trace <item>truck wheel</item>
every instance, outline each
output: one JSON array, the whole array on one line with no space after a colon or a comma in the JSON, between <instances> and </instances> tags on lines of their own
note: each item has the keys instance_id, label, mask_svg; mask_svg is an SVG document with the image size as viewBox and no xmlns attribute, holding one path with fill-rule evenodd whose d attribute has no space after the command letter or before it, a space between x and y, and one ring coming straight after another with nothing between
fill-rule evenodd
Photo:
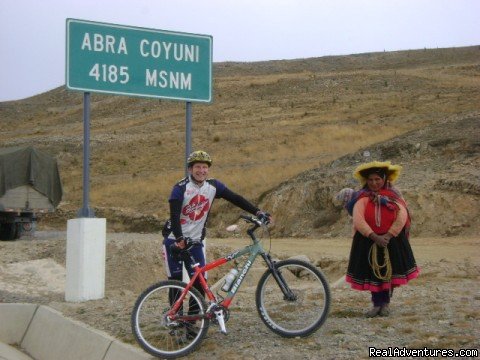
<instances>
[{"instance_id":1,"label":"truck wheel","mask_svg":"<svg viewBox=\"0 0 480 360\"><path fill-rule=\"evenodd\" d=\"M15 223L7 223L2 225L0 233L0 240L14 240L16 237L17 232L17 228Z\"/></svg>"}]
</instances>

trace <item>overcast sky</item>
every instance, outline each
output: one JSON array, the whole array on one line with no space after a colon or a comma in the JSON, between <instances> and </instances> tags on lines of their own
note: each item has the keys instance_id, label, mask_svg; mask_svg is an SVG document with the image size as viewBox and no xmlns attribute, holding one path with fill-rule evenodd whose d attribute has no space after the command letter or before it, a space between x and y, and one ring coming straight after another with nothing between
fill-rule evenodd
<instances>
[{"instance_id":1,"label":"overcast sky","mask_svg":"<svg viewBox=\"0 0 480 360\"><path fill-rule=\"evenodd\" d=\"M213 62L275 60L316 57L370 52L412 49L455 47L480 45L480 0L217 0L0 0L0 101L21 99L41 93L65 84L65 24L67 18L79 19L157 29L209 35L213 36Z\"/></svg>"}]
</instances>

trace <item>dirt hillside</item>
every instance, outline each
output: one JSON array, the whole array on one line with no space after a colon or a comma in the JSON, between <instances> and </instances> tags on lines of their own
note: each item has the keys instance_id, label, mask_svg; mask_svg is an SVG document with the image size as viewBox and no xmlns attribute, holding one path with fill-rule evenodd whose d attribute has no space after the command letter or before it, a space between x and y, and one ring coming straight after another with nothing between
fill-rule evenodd
<instances>
[{"instance_id":1,"label":"dirt hillside","mask_svg":"<svg viewBox=\"0 0 480 360\"><path fill-rule=\"evenodd\" d=\"M353 171L360 163L374 160L383 161L388 160L403 166L402 173L396 184L406 198L412 217L412 236L435 236L478 235L480 230L480 135L480 116L475 114L467 117L455 116L384 142L361 149L355 153L344 156L324 166L307 171L281 184L263 195L261 203L264 208L271 209L278 223L273 232L279 236L296 236L300 237L348 235L351 230L350 224L345 219L345 210L335 205L333 199L336 192L346 187L359 188L359 184L352 176ZM388 131L387 123L380 131Z\"/></svg>"},{"instance_id":2,"label":"dirt hillside","mask_svg":"<svg viewBox=\"0 0 480 360\"><path fill-rule=\"evenodd\" d=\"M348 233L348 226L342 223L339 210L329 202L332 192L349 184L351 171L357 163L364 160L363 153L367 149L372 156L396 161L405 167L399 183L411 205L415 223L413 231L418 234L471 234L478 230L477 209L473 204L478 201L478 156L480 85L480 46L462 48L429 49L252 63L214 63L214 99L212 104L193 104L193 147L207 150L215 160L210 175L224 181L230 188L275 213L278 220L273 236L311 236ZM167 199L174 183L184 176L185 130L185 104L171 101L91 94L91 149L90 203L99 217L107 217L108 231L156 232L168 214ZM67 219L74 218L82 203L83 95L61 87L27 99L0 103L0 146L32 145L55 156L59 163L64 192L63 201L54 216L41 218L39 224L41 229L64 229ZM218 201L213 208L209 224L211 236L223 236L223 228L237 220L238 211Z\"/></svg>"}]
</instances>

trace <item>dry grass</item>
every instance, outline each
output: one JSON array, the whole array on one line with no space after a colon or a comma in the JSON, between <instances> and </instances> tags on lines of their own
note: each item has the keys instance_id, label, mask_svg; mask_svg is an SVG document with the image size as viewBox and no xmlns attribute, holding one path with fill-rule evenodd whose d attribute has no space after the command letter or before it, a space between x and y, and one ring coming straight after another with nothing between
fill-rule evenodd
<instances>
[{"instance_id":1,"label":"dry grass","mask_svg":"<svg viewBox=\"0 0 480 360\"><path fill-rule=\"evenodd\" d=\"M214 101L210 104L193 104L193 148L207 150L215 158L211 175L223 180L230 188L255 201L264 192L300 173L372 144L386 140L455 114L463 114L478 110L480 99L479 47L412 51L244 64L215 64ZM164 216L167 211L167 200L173 183L184 176L185 128L185 104L176 102L92 94L91 122L91 202L93 206L130 208L143 213ZM82 95L60 88L23 101L0 104L1 127L0 146L34 145L58 156L63 183L65 206L79 208L82 197Z\"/></svg>"}]
</instances>

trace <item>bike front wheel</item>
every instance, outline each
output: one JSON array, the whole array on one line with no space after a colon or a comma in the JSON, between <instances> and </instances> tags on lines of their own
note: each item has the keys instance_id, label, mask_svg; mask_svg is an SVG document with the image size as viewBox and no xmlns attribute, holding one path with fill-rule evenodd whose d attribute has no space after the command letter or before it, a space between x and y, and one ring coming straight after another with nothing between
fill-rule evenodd
<instances>
[{"instance_id":1,"label":"bike front wheel","mask_svg":"<svg viewBox=\"0 0 480 360\"><path fill-rule=\"evenodd\" d=\"M170 280L160 282L149 287L141 294L135 303L131 318L132 331L136 340L145 351L157 357L166 358L175 358L189 354L198 347L208 331L209 319L205 317L207 307L204 299L197 289L190 288L177 311L172 314L171 307L185 290L186 284L180 281Z\"/></svg>"},{"instance_id":2,"label":"bike front wheel","mask_svg":"<svg viewBox=\"0 0 480 360\"><path fill-rule=\"evenodd\" d=\"M331 301L328 283L322 272L314 266L306 262L299 260L289 259L274 264L280 278L276 279L271 270L267 270L259 281L256 293L256 305L259 315L266 326L276 333L284 337L305 337L316 331L326 321Z\"/></svg>"}]
</instances>

